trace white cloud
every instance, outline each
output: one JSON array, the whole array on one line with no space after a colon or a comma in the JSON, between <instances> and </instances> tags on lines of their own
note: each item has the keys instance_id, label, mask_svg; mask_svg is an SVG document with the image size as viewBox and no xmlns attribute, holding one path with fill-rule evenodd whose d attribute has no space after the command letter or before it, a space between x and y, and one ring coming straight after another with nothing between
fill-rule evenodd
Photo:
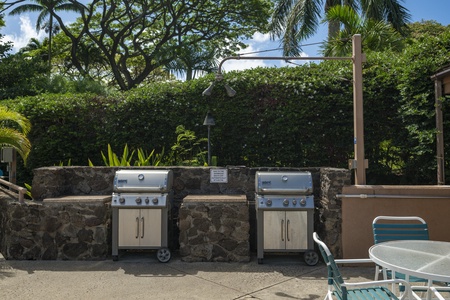
<instances>
[{"instance_id":1,"label":"white cloud","mask_svg":"<svg viewBox=\"0 0 450 300\"><path fill-rule=\"evenodd\" d=\"M266 42L270 40L270 34L263 34L258 32L253 35L252 40L255 42Z\"/></svg>"},{"instance_id":2,"label":"white cloud","mask_svg":"<svg viewBox=\"0 0 450 300\"><path fill-rule=\"evenodd\" d=\"M13 52L17 52L21 48L25 47L29 42L31 38L37 38L38 40L42 40L46 34L44 31L36 32L34 24L32 26L29 16L19 16L20 24L20 28L19 35L15 34L6 34L4 37L4 41L9 41L13 42Z\"/></svg>"}]
</instances>

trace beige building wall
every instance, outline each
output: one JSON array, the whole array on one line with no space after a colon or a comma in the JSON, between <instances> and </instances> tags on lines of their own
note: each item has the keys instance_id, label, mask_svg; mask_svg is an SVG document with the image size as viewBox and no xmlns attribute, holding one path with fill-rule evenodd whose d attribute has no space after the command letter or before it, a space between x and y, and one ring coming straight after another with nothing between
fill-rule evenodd
<instances>
[{"instance_id":1,"label":"beige building wall","mask_svg":"<svg viewBox=\"0 0 450 300\"><path fill-rule=\"evenodd\" d=\"M442 241L450 241L450 186L362 186L344 186L342 193L342 248L343 258L368 258L368 249L373 245L372 222L374 218L381 215L402 216L418 216L423 218L428 223L430 239Z\"/></svg>"}]
</instances>

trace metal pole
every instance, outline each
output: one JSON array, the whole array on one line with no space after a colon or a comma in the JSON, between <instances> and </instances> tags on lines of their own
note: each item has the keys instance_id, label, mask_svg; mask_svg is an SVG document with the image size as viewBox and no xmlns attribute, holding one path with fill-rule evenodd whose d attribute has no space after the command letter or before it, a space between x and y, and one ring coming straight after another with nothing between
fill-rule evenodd
<instances>
[{"instance_id":1,"label":"metal pole","mask_svg":"<svg viewBox=\"0 0 450 300\"><path fill-rule=\"evenodd\" d=\"M210 127L212 126L208 125L207 128L208 126L208 137L207 135L208 143L208 166L211 166L211 158L210 143Z\"/></svg>"},{"instance_id":2,"label":"metal pole","mask_svg":"<svg viewBox=\"0 0 450 300\"><path fill-rule=\"evenodd\" d=\"M364 154L364 133L363 110L363 96L362 73L362 65L363 59L361 43L361 35L357 34L352 37L353 61L353 83L354 97L353 101L354 109L354 148L356 165L355 172L355 185L366 185L366 177L365 170L366 164Z\"/></svg>"}]
</instances>

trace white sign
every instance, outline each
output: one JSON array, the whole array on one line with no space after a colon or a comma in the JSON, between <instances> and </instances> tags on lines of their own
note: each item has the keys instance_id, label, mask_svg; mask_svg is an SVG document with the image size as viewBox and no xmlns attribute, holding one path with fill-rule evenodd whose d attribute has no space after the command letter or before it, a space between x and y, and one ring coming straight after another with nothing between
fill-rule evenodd
<instances>
[{"instance_id":1,"label":"white sign","mask_svg":"<svg viewBox=\"0 0 450 300\"><path fill-rule=\"evenodd\" d=\"M210 169L210 183L228 183L228 171L225 167L225 169L221 169L215 168L214 169Z\"/></svg>"}]
</instances>

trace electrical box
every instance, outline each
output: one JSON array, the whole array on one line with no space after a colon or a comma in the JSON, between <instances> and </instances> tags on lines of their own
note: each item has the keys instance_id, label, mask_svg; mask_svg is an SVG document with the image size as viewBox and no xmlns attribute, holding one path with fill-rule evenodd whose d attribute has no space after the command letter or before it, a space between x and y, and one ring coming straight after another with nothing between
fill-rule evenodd
<instances>
[{"instance_id":1,"label":"electrical box","mask_svg":"<svg viewBox=\"0 0 450 300\"><path fill-rule=\"evenodd\" d=\"M5 147L1 149L1 162L4 163L8 163L13 162L13 153L14 149L11 147Z\"/></svg>"}]
</instances>

